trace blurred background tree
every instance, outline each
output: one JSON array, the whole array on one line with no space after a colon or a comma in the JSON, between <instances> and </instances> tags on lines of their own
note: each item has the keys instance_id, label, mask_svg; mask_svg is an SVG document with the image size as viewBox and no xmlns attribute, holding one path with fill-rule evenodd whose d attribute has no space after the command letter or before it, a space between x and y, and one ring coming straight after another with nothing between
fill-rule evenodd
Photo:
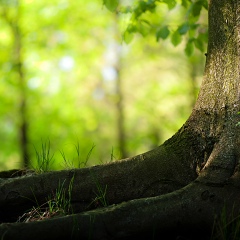
<instances>
[{"instance_id":1,"label":"blurred background tree","mask_svg":"<svg viewBox=\"0 0 240 240\"><path fill-rule=\"evenodd\" d=\"M95 146L91 154L89 165L96 164L134 155L154 148L172 135L184 122L188 116L196 99L205 61L205 46L194 42L202 52L194 50L190 27L185 26L179 27L179 22L187 17L183 7L184 1L179 1L179 7L184 11L179 11L168 4L160 4L156 9L156 14L151 14L152 25L158 30L156 35L148 33L154 30L149 27L149 23L141 24L141 32L133 37L130 31L124 31L130 26L128 14L113 14L107 10L101 0L81 1L57 0L50 1L14 0L0 0L0 7L0 117L0 170L26 166L30 167L36 164L36 149L40 149L44 142L50 141L54 162L51 169L64 169L62 153L74 163L79 157L84 161L93 145ZM206 12L198 20L206 22ZM204 29L199 29L202 38L206 36ZM172 38L164 40L168 34L173 34ZM131 41L128 45L123 40L124 33L126 42ZM187 32L189 37L183 37ZM150 14L147 10L145 14Z\"/></svg>"}]
</instances>

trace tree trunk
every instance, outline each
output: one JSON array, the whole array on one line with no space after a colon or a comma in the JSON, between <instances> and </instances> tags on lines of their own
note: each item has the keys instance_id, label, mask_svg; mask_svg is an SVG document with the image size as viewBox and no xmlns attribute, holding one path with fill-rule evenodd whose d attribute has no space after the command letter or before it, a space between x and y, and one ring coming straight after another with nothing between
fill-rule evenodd
<instances>
[{"instance_id":1,"label":"tree trunk","mask_svg":"<svg viewBox=\"0 0 240 240\"><path fill-rule=\"evenodd\" d=\"M13 29L15 45L15 52L16 70L18 75L19 83L20 96L19 111L20 119L19 134L19 138L21 153L21 158L23 167L29 167L29 161L28 142L28 123L26 113L27 115L27 107L26 98L27 100L26 91L26 82L24 70L22 57L23 53L22 42L22 35L21 30L19 24L19 16L17 16L15 24L13 24ZM19 5L17 11L20 12Z\"/></svg>"},{"instance_id":2,"label":"tree trunk","mask_svg":"<svg viewBox=\"0 0 240 240\"><path fill-rule=\"evenodd\" d=\"M24 68L23 56L22 37L21 26L20 28L21 6L19 1L16 1L11 7L7 5L5 7L3 3L3 17L8 24L12 32L13 38L13 49L12 58L14 65L17 77L19 94L19 101L18 105L19 113L19 127L18 125L19 133L19 145L21 153L21 161L24 168L29 166L29 162L28 139L28 132L27 109L27 105L26 82ZM13 7L15 10L14 14L10 14Z\"/></svg>"},{"instance_id":3,"label":"tree trunk","mask_svg":"<svg viewBox=\"0 0 240 240\"><path fill-rule=\"evenodd\" d=\"M12 177L8 178L7 173L1 178L0 187L0 210L1 222L13 221L37 201L39 205L46 202L46 198L62 184L68 189L73 179L73 187L71 193L71 201L74 214L42 221L23 223L4 223L0 225L0 235L7 239L57 239L61 238L84 239L138 239L145 237L145 239L157 239L167 233L167 239L175 239L180 236L196 239L206 239L210 236L215 217L220 214L223 208L227 209L226 218L238 216L240 207L240 178L239 168L240 150L240 131L237 124L240 120L238 113L240 100L240 0L211 0L209 6L209 41L205 73L199 97L190 117L179 131L162 145L152 151L127 159L108 164L88 168L39 174L29 173L22 177L16 177L11 171ZM94 209L104 199L110 206ZM106 190L106 195L100 193L102 189Z\"/></svg>"},{"instance_id":4,"label":"tree trunk","mask_svg":"<svg viewBox=\"0 0 240 240\"><path fill-rule=\"evenodd\" d=\"M116 13L114 17L113 30L114 35L113 36L116 45L115 49L116 61L114 65L113 63L113 66L117 74L116 75L116 95L117 101L116 99L117 120L117 131L118 145L120 153L121 158L125 158L128 156L126 146L126 138L125 129L124 125L125 125L124 105L124 101L123 84L123 80L121 72L123 67L122 64L123 59L122 54L123 56L122 49L120 43L121 43L121 39L119 37L121 34L118 24L119 24L119 17L117 13Z\"/></svg>"}]
</instances>

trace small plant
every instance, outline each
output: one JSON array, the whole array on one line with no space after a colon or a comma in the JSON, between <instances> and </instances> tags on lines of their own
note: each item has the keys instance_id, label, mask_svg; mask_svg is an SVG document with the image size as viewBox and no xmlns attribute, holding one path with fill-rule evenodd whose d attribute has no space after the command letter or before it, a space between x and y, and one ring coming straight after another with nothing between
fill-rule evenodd
<instances>
[{"instance_id":1,"label":"small plant","mask_svg":"<svg viewBox=\"0 0 240 240\"><path fill-rule=\"evenodd\" d=\"M64 181L61 185L60 182L58 187L59 188L57 188L53 199L49 198L48 204L50 212L60 211L61 212L64 214L71 212L71 196L73 184L74 178L74 176L73 176L69 184L67 192L66 193L66 188L64 188L65 180Z\"/></svg>"},{"instance_id":2,"label":"small plant","mask_svg":"<svg viewBox=\"0 0 240 240\"><path fill-rule=\"evenodd\" d=\"M104 188L100 182L99 182L97 178L94 174L95 173L90 172L92 176L96 186L97 190L97 192L94 192L96 196L96 198L91 202L94 203L96 207L101 206L105 207L109 205L107 200L106 197L107 190L107 186L106 184Z\"/></svg>"},{"instance_id":3,"label":"small plant","mask_svg":"<svg viewBox=\"0 0 240 240\"><path fill-rule=\"evenodd\" d=\"M111 151L110 160L108 161L104 161L100 159L99 162L100 164L109 163L116 161L117 158L114 156L114 148L112 147Z\"/></svg>"},{"instance_id":4,"label":"small plant","mask_svg":"<svg viewBox=\"0 0 240 240\"><path fill-rule=\"evenodd\" d=\"M99 206L99 205L104 207L108 206L108 203L106 199L107 185L104 186L106 187L104 187L99 184L99 186L97 183L96 187L97 185L97 194L95 191L96 197L94 200L95 205L98 206Z\"/></svg>"},{"instance_id":5,"label":"small plant","mask_svg":"<svg viewBox=\"0 0 240 240\"><path fill-rule=\"evenodd\" d=\"M65 215L72 212L71 205L71 197L74 179L74 175L70 181L69 185L67 189L64 187L65 183L65 179L61 185L59 182L59 185L56 191L53 195L49 197L47 202L41 205L39 205L36 198L34 194L33 193L37 207L34 207L28 212L19 217L18 222L27 222L38 221L55 217Z\"/></svg>"},{"instance_id":6,"label":"small plant","mask_svg":"<svg viewBox=\"0 0 240 240\"><path fill-rule=\"evenodd\" d=\"M81 168L81 162L80 147L79 142L76 142L78 143L74 145L75 147L75 148L77 155L78 168Z\"/></svg>"},{"instance_id":7,"label":"small plant","mask_svg":"<svg viewBox=\"0 0 240 240\"><path fill-rule=\"evenodd\" d=\"M67 169L74 169L75 168L74 163L74 162L67 159L63 150L59 150L63 159L64 163L64 168Z\"/></svg>"},{"instance_id":8,"label":"small plant","mask_svg":"<svg viewBox=\"0 0 240 240\"><path fill-rule=\"evenodd\" d=\"M37 163L36 167L33 167L33 168L37 173L41 173L49 171L51 165L54 159L53 158L54 154L50 154L50 141L44 143L42 140L41 149L39 152L34 145L34 147L36 155Z\"/></svg>"},{"instance_id":9,"label":"small plant","mask_svg":"<svg viewBox=\"0 0 240 240\"><path fill-rule=\"evenodd\" d=\"M211 240L239 240L240 238L240 215L234 217L233 211L232 214L230 216L227 214L227 210L225 206L222 211L220 216L215 220L213 228ZM234 207L233 210L234 212Z\"/></svg>"},{"instance_id":10,"label":"small plant","mask_svg":"<svg viewBox=\"0 0 240 240\"><path fill-rule=\"evenodd\" d=\"M75 146L74 144L77 155L77 165L75 165L73 160L68 160L66 156L65 155L64 151L60 150L60 152L62 156L64 163L65 168L68 169L78 168L82 168L86 167L86 166L88 162L92 152L95 146L94 143L92 146L86 157L86 159L82 161L81 156L80 150L80 146L78 142Z\"/></svg>"},{"instance_id":11,"label":"small plant","mask_svg":"<svg viewBox=\"0 0 240 240\"><path fill-rule=\"evenodd\" d=\"M80 162L79 160L79 169L81 166L82 163L84 168L85 166L86 168L86 166L89 160L93 150L95 148L95 144L94 143L88 153L84 162Z\"/></svg>"},{"instance_id":12,"label":"small plant","mask_svg":"<svg viewBox=\"0 0 240 240\"><path fill-rule=\"evenodd\" d=\"M111 157L110 163L111 162L112 162L116 160L116 157L114 155L114 150L112 146Z\"/></svg>"}]
</instances>

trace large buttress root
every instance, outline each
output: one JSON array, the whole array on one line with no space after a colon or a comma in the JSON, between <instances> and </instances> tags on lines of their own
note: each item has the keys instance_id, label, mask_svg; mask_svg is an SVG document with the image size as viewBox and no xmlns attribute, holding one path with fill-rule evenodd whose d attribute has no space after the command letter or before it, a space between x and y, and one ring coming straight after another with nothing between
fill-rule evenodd
<instances>
[{"instance_id":1,"label":"large buttress root","mask_svg":"<svg viewBox=\"0 0 240 240\"><path fill-rule=\"evenodd\" d=\"M0 228L0 234L4 240L25 239L25 240L36 239L34 240L43 239L78 239L143 239L144 236L149 237L167 234L168 239L174 238L180 235L195 238L209 236L214 218L214 214L221 211L224 206L229 209L232 209L233 199L239 199L240 192L231 186L210 186L197 182L193 182L185 187L172 193L161 196L134 200L115 205L74 215L39 222L23 223L2 224ZM235 203L235 208L239 210L239 203ZM200 233L196 236L196 232Z\"/></svg>"},{"instance_id":2,"label":"large buttress root","mask_svg":"<svg viewBox=\"0 0 240 240\"><path fill-rule=\"evenodd\" d=\"M239 209L239 202L240 198L238 164L237 166L238 152L224 137L216 143L204 167L197 178L189 177L190 169L187 175L188 179L185 183L177 181L177 177L172 174L169 169L162 171L163 176L157 174L160 168L158 165L154 176L153 164L154 154L163 156L169 154L164 146L155 153L150 152L136 157L131 160L127 160L102 166L97 166L92 168L69 171L54 172L6 181L1 187L2 194L0 199L1 209L17 206L16 199L20 205L26 203L17 191L22 191L21 195L33 193L39 200L56 188L60 180L66 180L66 185L74 175L73 202L85 206L80 210L84 210L89 203L94 197L96 178L103 184L108 184L109 193L107 197L111 206L53 219L42 221L26 223L5 223L0 226L0 235L5 239L57 239L62 238L83 239L139 239L139 236L149 238L149 236L167 234L170 239L181 235L196 238L196 232L202 233L203 237L209 236L215 214L219 214L223 207ZM125 184L135 182L131 187ZM163 187L167 182L168 188ZM146 197L152 195L157 197ZM22 190L21 186L26 186ZM182 177L181 172L178 176ZM158 182L154 184L157 178ZM189 184L185 186L188 180Z\"/></svg>"},{"instance_id":3,"label":"large buttress root","mask_svg":"<svg viewBox=\"0 0 240 240\"><path fill-rule=\"evenodd\" d=\"M65 183L64 187L68 187L74 177L71 200L75 212L79 212L87 210L92 207L91 203L96 198L97 188L97 184L100 184L103 189L107 188L106 197L108 204L115 204L130 200L161 195L177 190L185 186L195 179L197 175L194 167L193 167L195 159L191 159L194 149L186 144L191 141L185 135L183 140L179 133L161 146L156 149L129 159L83 169L66 170L41 174L31 174L22 177L8 178L0 181L0 221L3 222L16 220L18 216L33 206L43 204L50 195L56 190L59 185ZM178 148L181 143L181 149Z\"/></svg>"}]
</instances>

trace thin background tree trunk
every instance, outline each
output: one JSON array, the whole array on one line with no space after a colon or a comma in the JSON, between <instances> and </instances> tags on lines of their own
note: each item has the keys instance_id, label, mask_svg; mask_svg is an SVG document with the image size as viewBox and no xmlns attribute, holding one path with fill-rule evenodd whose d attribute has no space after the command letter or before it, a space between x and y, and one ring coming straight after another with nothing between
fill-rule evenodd
<instances>
[{"instance_id":1,"label":"thin background tree trunk","mask_svg":"<svg viewBox=\"0 0 240 240\"><path fill-rule=\"evenodd\" d=\"M18 0L10 4L9 6L2 6L3 10L2 15L5 20L8 24L12 32L13 36L13 43L12 56L14 65L13 68L16 73L18 85L19 95L18 110L19 108L19 121L18 125L19 131L19 145L21 153L21 161L23 167L29 167L29 162L28 139L28 130L27 107L27 92L26 79L24 70L23 53L22 40L23 34L21 31L20 21L21 17L21 2ZM14 14L10 14L11 8L14 8Z\"/></svg>"}]
</instances>

